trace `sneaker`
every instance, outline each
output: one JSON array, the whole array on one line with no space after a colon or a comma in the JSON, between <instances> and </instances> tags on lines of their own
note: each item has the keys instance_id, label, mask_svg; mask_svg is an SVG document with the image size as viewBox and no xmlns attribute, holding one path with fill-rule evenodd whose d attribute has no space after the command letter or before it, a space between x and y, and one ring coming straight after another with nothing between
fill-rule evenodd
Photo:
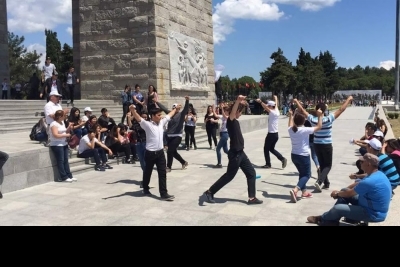
<instances>
[{"instance_id":1,"label":"sneaker","mask_svg":"<svg viewBox=\"0 0 400 267\"><path fill-rule=\"evenodd\" d=\"M194 150L197 150L197 146L194 146Z\"/></svg>"},{"instance_id":2,"label":"sneaker","mask_svg":"<svg viewBox=\"0 0 400 267\"><path fill-rule=\"evenodd\" d=\"M182 170L183 170L187 169L188 165L188 162L185 162L182 166Z\"/></svg>"},{"instance_id":3,"label":"sneaker","mask_svg":"<svg viewBox=\"0 0 400 267\"><path fill-rule=\"evenodd\" d=\"M307 192L307 193L302 195L301 198L304 199L308 199L313 198L313 195L311 193Z\"/></svg>"},{"instance_id":4,"label":"sneaker","mask_svg":"<svg viewBox=\"0 0 400 267\"><path fill-rule=\"evenodd\" d=\"M153 196L151 192L149 191L143 191L144 196L150 197Z\"/></svg>"},{"instance_id":5,"label":"sneaker","mask_svg":"<svg viewBox=\"0 0 400 267\"><path fill-rule=\"evenodd\" d=\"M71 179L73 182L77 182L79 180L75 178L71 178Z\"/></svg>"},{"instance_id":6,"label":"sneaker","mask_svg":"<svg viewBox=\"0 0 400 267\"><path fill-rule=\"evenodd\" d=\"M308 223L315 224L320 224L322 220L322 216L311 216L307 218Z\"/></svg>"},{"instance_id":7,"label":"sneaker","mask_svg":"<svg viewBox=\"0 0 400 267\"><path fill-rule=\"evenodd\" d=\"M106 164L102 166L104 169L109 169L110 170L114 168L110 166L111 165Z\"/></svg>"},{"instance_id":8,"label":"sneaker","mask_svg":"<svg viewBox=\"0 0 400 267\"><path fill-rule=\"evenodd\" d=\"M68 99L67 104L70 104L71 102L71 100L69 100Z\"/></svg>"},{"instance_id":9,"label":"sneaker","mask_svg":"<svg viewBox=\"0 0 400 267\"><path fill-rule=\"evenodd\" d=\"M207 190L204 194L205 197L207 202L213 204L215 203L214 196L213 194L212 194L208 191Z\"/></svg>"},{"instance_id":10,"label":"sneaker","mask_svg":"<svg viewBox=\"0 0 400 267\"><path fill-rule=\"evenodd\" d=\"M189 147L188 148L187 146L186 151L189 151Z\"/></svg>"},{"instance_id":11,"label":"sneaker","mask_svg":"<svg viewBox=\"0 0 400 267\"><path fill-rule=\"evenodd\" d=\"M143 186L143 182L140 182L140 187L142 190Z\"/></svg>"},{"instance_id":12,"label":"sneaker","mask_svg":"<svg viewBox=\"0 0 400 267\"><path fill-rule=\"evenodd\" d=\"M0 191L0 199L4 198L3 197L3 195Z\"/></svg>"},{"instance_id":13,"label":"sneaker","mask_svg":"<svg viewBox=\"0 0 400 267\"><path fill-rule=\"evenodd\" d=\"M265 169L270 169L271 167L271 165L265 165L261 167Z\"/></svg>"},{"instance_id":14,"label":"sneaker","mask_svg":"<svg viewBox=\"0 0 400 267\"><path fill-rule=\"evenodd\" d=\"M103 166L97 165L94 167L95 171L105 171L105 168Z\"/></svg>"},{"instance_id":15,"label":"sneaker","mask_svg":"<svg viewBox=\"0 0 400 267\"><path fill-rule=\"evenodd\" d=\"M172 195L166 194L161 196L161 200L166 201L171 201L176 198Z\"/></svg>"},{"instance_id":16,"label":"sneaker","mask_svg":"<svg viewBox=\"0 0 400 267\"><path fill-rule=\"evenodd\" d=\"M223 168L222 164L218 164L213 167L214 168Z\"/></svg>"},{"instance_id":17,"label":"sneaker","mask_svg":"<svg viewBox=\"0 0 400 267\"><path fill-rule=\"evenodd\" d=\"M313 185L315 186L315 190L318 192L322 192L322 190L321 185L317 182Z\"/></svg>"},{"instance_id":18,"label":"sneaker","mask_svg":"<svg viewBox=\"0 0 400 267\"><path fill-rule=\"evenodd\" d=\"M73 181L73 180L69 178L65 180L62 181L68 183L72 183Z\"/></svg>"},{"instance_id":19,"label":"sneaker","mask_svg":"<svg viewBox=\"0 0 400 267\"><path fill-rule=\"evenodd\" d=\"M167 166L166 171L168 173L172 172L171 171L171 168L168 168Z\"/></svg>"},{"instance_id":20,"label":"sneaker","mask_svg":"<svg viewBox=\"0 0 400 267\"><path fill-rule=\"evenodd\" d=\"M331 185L325 185L321 188L324 190L329 190L330 186Z\"/></svg>"},{"instance_id":21,"label":"sneaker","mask_svg":"<svg viewBox=\"0 0 400 267\"><path fill-rule=\"evenodd\" d=\"M285 157L282 161L282 169L286 168L287 164L287 160Z\"/></svg>"},{"instance_id":22,"label":"sneaker","mask_svg":"<svg viewBox=\"0 0 400 267\"><path fill-rule=\"evenodd\" d=\"M293 203L297 203L297 194L293 191L295 190L291 190L290 193L291 200Z\"/></svg>"},{"instance_id":23,"label":"sneaker","mask_svg":"<svg viewBox=\"0 0 400 267\"><path fill-rule=\"evenodd\" d=\"M251 200L248 200L248 205L258 205L263 203L264 202L256 198L255 198Z\"/></svg>"}]
</instances>

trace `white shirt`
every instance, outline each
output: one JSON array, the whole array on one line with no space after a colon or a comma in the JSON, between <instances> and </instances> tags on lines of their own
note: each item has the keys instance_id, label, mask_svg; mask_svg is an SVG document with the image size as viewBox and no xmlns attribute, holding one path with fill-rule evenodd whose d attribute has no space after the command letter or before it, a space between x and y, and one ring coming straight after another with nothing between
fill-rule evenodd
<instances>
[{"instance_id":1,"label":"white shirt","mask_svg":"<svg viewBox=\"0 0 400 267\"><path fill-rule=\"evenodd\" d=\"M54 115L58 110L62 110L62 108L60 104L59 103L55 104L52 102L50 101L45 105L44 110L46 121L46 122L49 126L54 120L50 117L50 115Z\"/></svg>"},{"instance_id":2,"label":"white shirt","mask_svg":"<svg viewBox=\"0 0 400 267\"><path fill-rule=\"evenodd\" d=\"M90 119L85 115L81 117L81 120L84 122L86 122Z\"/></svg>"},{"instance_id":3,"label":"white shirt","mask_svg":"<svg viewBox=\"0 0 400 267\"><path fill-rule=\"evenodd\" d=\"M21 86L22 88L21 83L20 85L19 83L15 85L16 92L20 92L21 90Z\"/></svg>"},{"instance_id":4,"label":"white shirt","mask_svg":"<svg viewBox=\"0 0 400 267\"><path fill-rule=\"evenodd\" d=\"M51 92L57 92L58 94L57 80L52 80L52 83Z\"/></svg>"},{"instance_id":5,"label":"white shirt","mask_svg":"<svg viewBox=\"0 0 400 267\"><path fill-rule=\"evenodd\" d=\"M146 150L151 151L156 151L163 150L164 146L163 140L164 132L164 126L169 122L171 118L167 115L166 117L162 119L158 125L155 122L151 121L147 121L141 118L140 125L142 128L146 133Z\"/></svg>"},{"instance_id":6,"label":"white shirt","mask_svg":"<svg viewBox=\"0 0 400 267\"><path fill-rule=\"evenodd\" d=\"M2 89L3 91L7 91L8 89L8 84L4 82L2 84Z\"/></svg>"},{"instance_id":7,"label":"white shirt","mask_svg":"<svg viewBox=\"0 0 400 267\"><path fill-rule=\"evenodd\" d=\"M91 142L88 135L85 135L85 136L81 138L79 146L78 153L80 154L87 150L91 149L88 144L92 143ZM95 138L94 137L95 142L97 142L99 141Z\"/></svg>"},{"instance_id":8,"label":"white shirt","mask_svg":"<svg viewBox=\"0 0 400 267\"><path fill-rule=\"evenodd\" d=\"M278 120L280 115L280 111L276 108L273 110L271 110L270 114L269 112L268 125L268 133L278 133L278 129L279 122Z\"/></svg>"},{"instance_id":9,"label":"white shirt","mask_svg":"<svg viewBox=\"0 0 400 267\"><path fill-rule=\"evenodd\" d=\"M295 133L292 129L292 127L289 127L288 129L291 140L292 146L292 154L304 156L309 156L310 154L309 149L310 149L309 145L309 141L310 135L314 133L314 127L298 127L298 131Z\"/></svg>"},{"instance_id":10,"label":"white shirt","mask_svg":"<svg viewBox=\"0 0 400 267\"><path fill-rule=\"evenodd\" d=\"M222 123L221 124L220 132L228 132L226 125L227 127L227 118L226 118L222 115L218 115L218 116L221 120Z\"/></svg>"},{"instance_id":11,"label":"white shirt","mask_svg":"<svg viewBox=\"0 0 400 267\"><path fill-rule=\"evenodd\" d=\"M45 64L42 69L43 73L44 71L45 80L47 80L47 79L52 77L53 72L57 71L56 70L55 64L51 63L48 65Z\"/></svg>"},{"instance_id":12,"label":"white shirt","mask_svg":"<svg viewBox=\"0 0 400 267\"><path fill-rule=\"evenodd\" d=\"M190 126L192 127L196 126L196 122L195 124L194 120L191 120L196 116L190 116L188 115L187 119L186 126Z\"/></svg>"},{"instance_id":13,"label":"white shirt","mask_svg":"<svg viewBox=\"0 0 400 267\"><path fill-rule=\"evenodd\" d=\"M62 124L57 123L59 122L53 121L50 125L50 136L49 138L50 142L50 146L67 146L66 137L58 138L55 137L52 132L52 128L55 127L58 129L58 133L61 134L65 134L67 130L63 121Z\"/></svg>"}]
</instances>

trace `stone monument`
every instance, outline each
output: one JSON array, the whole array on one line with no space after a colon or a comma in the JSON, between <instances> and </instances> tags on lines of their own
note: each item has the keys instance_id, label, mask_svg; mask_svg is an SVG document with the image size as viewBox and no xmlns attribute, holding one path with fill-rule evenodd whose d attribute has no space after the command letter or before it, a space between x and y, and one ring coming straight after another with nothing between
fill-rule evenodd
<instances>
[{"instance_id":1,"label":"stone monument","mask_svg":"<svg viewBox=\"0 0 400 267\"><path fill-rule=\"evenodd\" d=\"M120 93L126 84L134 85L138 84L142 87L142 91L147 92L148 85L155 85L161 101L170 106L175 102L183 103L183 96L187 95L191 96L192 102L197 110L204 111L207 105L215 103L213 27L212 20L212 0L159 0L155 1L139 0L100 0L82 1L73 1L74 57L76 68L80 74L82 99L120 99Z\"/></svg>"},{"instance_id":2,"label":"stone monument","mask_svg":"<svg viewBox=\"0 0 400 267\"><path fill-rule=\"evenodd\" d=\"M8 38L7 17L7 9L6 0L0 0L0 83L2 83L5 77L9 82L10 78L9 62L8 45Z\"/></svg>"}]
</instances>

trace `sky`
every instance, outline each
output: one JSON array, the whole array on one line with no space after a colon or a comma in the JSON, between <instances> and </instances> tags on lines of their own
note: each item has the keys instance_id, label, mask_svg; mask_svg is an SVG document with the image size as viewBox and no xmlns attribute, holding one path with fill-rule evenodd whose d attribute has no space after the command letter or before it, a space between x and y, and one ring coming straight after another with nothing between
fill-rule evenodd
<instances>
[{"instance_id":1,"label":"sky","mask_svg":"<svg viewBox=\"0 0 400 267\"><path fill-rule=\"evenodd\" d=\"M243 76L250 76L257 80L261 79L259 74L271 65L270 55L280 47L287 58L295 64L301 47L313 56L317 56L319 52L329 50L334 56L340 67L353 68L358 65L365 66L390 68L395 66L395 20L396 0L213 0L213 14L215 55L215 65L223 65L222 75L228 75L232 78L239 78ZM50 29L57 32L60 42L72 45L72 5L70 0L7 0L8 20L9 31L25 37L25 45L30 51L35 50L45 56L45 40L44 29Z\"/></svg>"}]
</instances>

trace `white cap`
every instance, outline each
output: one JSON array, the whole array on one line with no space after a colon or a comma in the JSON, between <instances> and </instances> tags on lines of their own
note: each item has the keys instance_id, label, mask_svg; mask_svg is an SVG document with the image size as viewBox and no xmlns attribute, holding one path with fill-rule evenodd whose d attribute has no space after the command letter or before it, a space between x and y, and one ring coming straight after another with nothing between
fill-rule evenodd
<instances>
[{"instance_id":1,"label":"white cap","mask_svg":"<svg viewBox=\"0 0 400 267\"><path fill-rule=\"evenodd\" d=\"M382 145L380 141L378 139L374 138L370 140L366 140L365 142L371 146L374 150L379 151L382 149Z\"/></svg>"},{"instance_id":2,"label":"white cap","mask_svg":"<svg viewBox=\"0 0 400 267\"><path fill-rule=\"evenodd\" d=\"M172 108L175 108L179 105L176 103L172 105Z\"/></svg>"},{"instance_id":3,"label":"white cap","mask_svg":"<svg viewBox=\"0 0 400 267\"><path fill-rule=\"evenodd\" d=\"M273 101L268 101L267 104L267 106L271 106L275 107L276 105L277 104Z\"/></svg>"},{"instance_id":4,"label":"white cap","mask_svg":"<svg viewBox=\"0 0 400 267\"><path fill-rule=\"evenodd\" d=\"M49 96L57 96L62 97L62 95L60 95L57 91L54 91L50 92Z\"/></svg>"},{"instance_id":5,"label":"white cap","mask_svg":"<svg viewBox=\"0 0 400 267\"><path fill-rule=\"evenodd\" d=\"M94 112L93 111L90 107L86 107L84 110L84 112L88 112L86 111L90 112Z\"/></svg>"},{"instance_id":6,"label":"white cap","mask_svg":"<svg viewBox=\"0 0 400 267\"><path fill-rule=\"evenodd\" d=\"M382 131L376 131L373 135L373 136L380 137L384 137L384 135Z\"/></svg>"}]
</instances>

